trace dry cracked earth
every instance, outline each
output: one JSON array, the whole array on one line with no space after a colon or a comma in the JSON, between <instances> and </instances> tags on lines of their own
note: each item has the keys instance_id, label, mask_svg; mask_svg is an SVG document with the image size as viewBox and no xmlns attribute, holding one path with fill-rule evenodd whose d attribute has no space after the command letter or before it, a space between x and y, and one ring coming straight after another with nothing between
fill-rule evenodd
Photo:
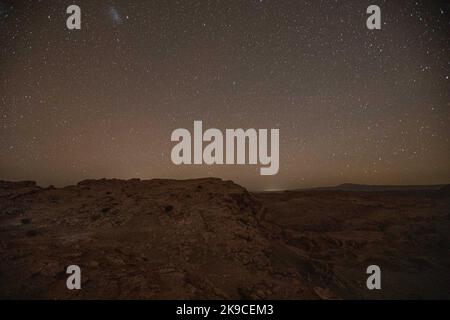
<instances>
[{"instance_id":1,"label":"dry cracked earth","mask_svg":"<svg viewBox=\"0 0 450 320\"><path fill-rule=\"evenodd\" d=\"M265 193L251 193L234 182L208 178L193 180L88 180L63 188L40 188L33 182L0 182L0 298L5 299L368 299L450 299L450 187L446 186L435 190L377 191L308 190ZM382 290L368 290L366 286L366 267L372 264L380 265L382 273ZM66 267L73 264L80 266L82 273L82 290L66 289Z\"/></svg>"}]
</instances>

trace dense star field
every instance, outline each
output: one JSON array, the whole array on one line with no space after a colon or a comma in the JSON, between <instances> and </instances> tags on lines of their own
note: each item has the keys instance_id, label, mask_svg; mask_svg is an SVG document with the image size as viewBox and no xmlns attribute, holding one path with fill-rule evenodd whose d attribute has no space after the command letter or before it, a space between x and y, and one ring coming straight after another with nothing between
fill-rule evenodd
<instances>
[{"instance_id":1,"label":"dense star field","mask_svg":"<svg viewBox=\"0 0 450 320\"><path fill-rule=\"evenodd\" d=\"M35 180L41 185L68 185L87 178L186 178L214 176L233 180L250 189L267 190L331 185L347 182L371 184L448 184L450 151L449 132L450 117L449 62L449 3L445 1L375 1L381 8L382 30L368 30L366 9L374 1L281 1L265 0L235 1L12 1L0 0L0 178L4 180ZM259 166L175 166L170 159L171 148L170 133L177 128L192 129L194 120L202 120L207 128L276 128L280 130L280 170L276 176L259 176ZM69 31L66 27L66 8L75 2L82 10L82 30Z\"/></svg>"}]
</instances>

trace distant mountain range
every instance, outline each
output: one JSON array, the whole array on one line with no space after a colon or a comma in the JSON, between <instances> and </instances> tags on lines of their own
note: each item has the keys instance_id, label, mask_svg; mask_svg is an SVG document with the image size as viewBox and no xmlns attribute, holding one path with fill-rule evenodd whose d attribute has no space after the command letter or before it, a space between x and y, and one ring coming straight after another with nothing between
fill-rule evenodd
<instances>
[{"instance_id":1,"label":"distant mountain range","mask_svg":"<svg viewBox=\"0 0 450 320\"><path fill-rule=\"evenodd\" d=\"M323 187L311 188L314 190L330 190L353 191L377 192L382 191L414 191L433 190L437 190L446 189L450 186L449 184L431 185L368 185L358 184L346 183L335 186L327 187Z\"/></svg>"}]
</instances>

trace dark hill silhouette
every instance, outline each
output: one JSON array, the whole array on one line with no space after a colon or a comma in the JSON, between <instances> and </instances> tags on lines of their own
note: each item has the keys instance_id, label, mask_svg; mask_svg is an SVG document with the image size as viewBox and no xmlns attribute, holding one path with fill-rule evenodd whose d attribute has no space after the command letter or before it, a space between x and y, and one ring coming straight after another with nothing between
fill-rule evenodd
<instances>
[{"instance_id":1,"label":"dark hill silhouette","mask_svg":"<svg viewBox=\"0 0 450 320\"><path fill-rule=\"evenodd\" d=\"M395 191L416 191L435 190L439 190L449 186L444 184L438 185L370 185L358 184L346 183L335 186L329 187L323 187L313 188L316 190L334 190L351 191L372 192Z\"/></svg>"}]
</instances>

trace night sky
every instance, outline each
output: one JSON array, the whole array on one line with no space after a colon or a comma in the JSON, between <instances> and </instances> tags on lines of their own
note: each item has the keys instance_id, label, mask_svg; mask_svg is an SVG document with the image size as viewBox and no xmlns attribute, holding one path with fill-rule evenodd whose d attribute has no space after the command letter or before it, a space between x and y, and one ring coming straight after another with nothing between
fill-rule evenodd
<instances>
[{"instance_id":1,"label":"night sky","mask_svg":"<svg viewBox=\"0 0 450 320\"><path fill-rule=\"evenodd\" d=\"M349 182L371 184L437 184L450 182L450 53L449 20L450 1L302 1L298 0L122 1L0 1L0 180L35 180L41 185L67 185L89 178L171 178L180 179L213 176L232 180L254 190L267 190L332 185ZM178 128L188 128L192 133L194 120L202 120L204 128L278 128L280 132L280 172L273 176L260 176L259 165L175 166L169 157L174 143L170 141L171 132ZM66 27L66 7L72 4L80 5L82 13L82 29L70 32ZM368 30L366 9L371 4L379 4L382 14L382 30Z\"/></svg>"}]
</instances>

